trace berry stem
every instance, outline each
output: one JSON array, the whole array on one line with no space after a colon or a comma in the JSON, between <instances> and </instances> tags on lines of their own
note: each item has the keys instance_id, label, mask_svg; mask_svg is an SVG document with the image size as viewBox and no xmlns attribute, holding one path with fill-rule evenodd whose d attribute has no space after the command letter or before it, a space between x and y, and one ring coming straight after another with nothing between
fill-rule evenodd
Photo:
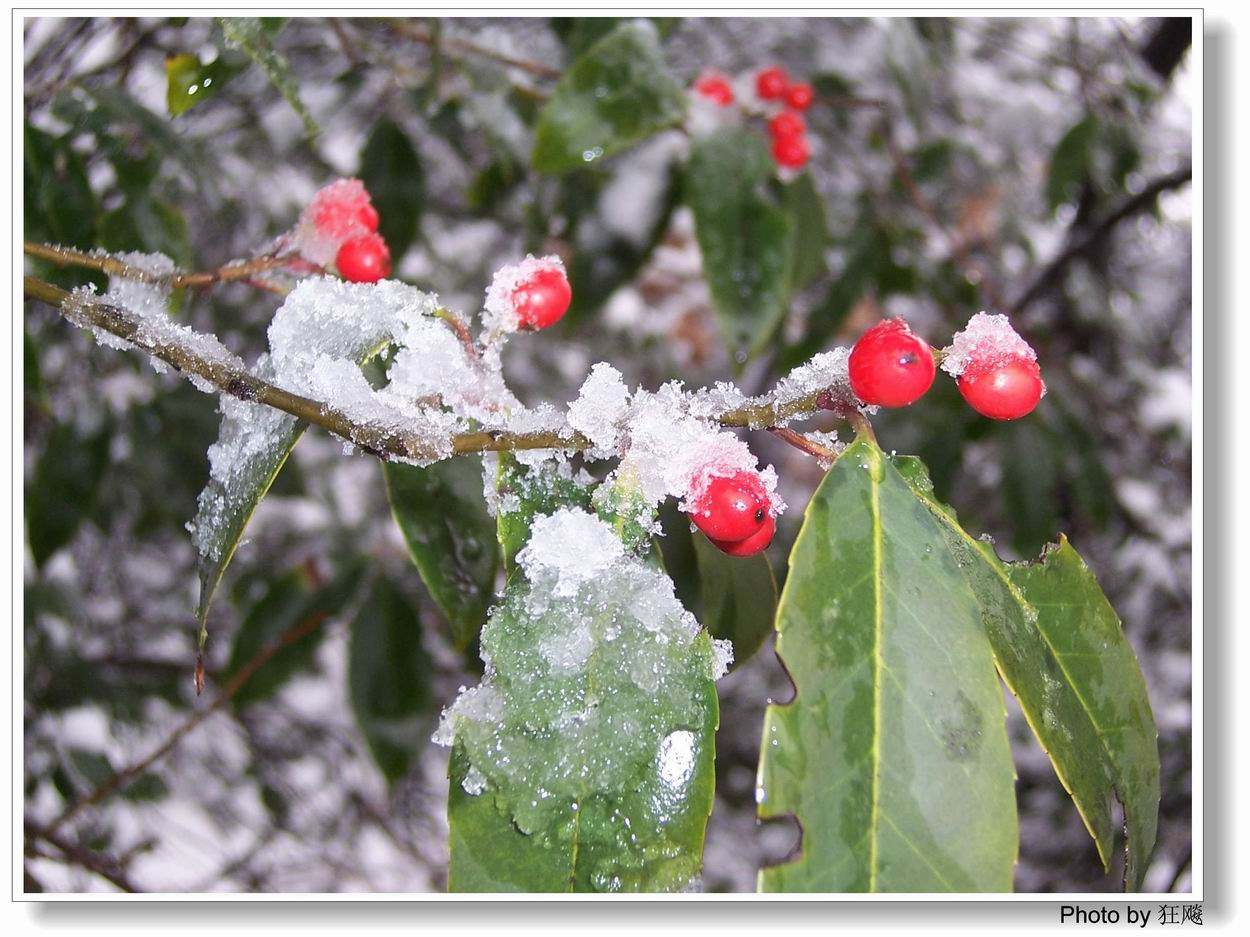
<instances>
[{"instance_id":1,"label":"berry stem","mask_svg":"<svg viewBox=\"0 0 1250 937\"><path fill-rule=\"evenodd\" d=\"M855 431L857 437L865 438L875 446L878 445L875 433L869 420L863 412L858 410L848 414L848 419Z\"/></svg>"},{"instance_id":2,"label":"berry stem","mask_svg":"<svg viewBox=\"0 0 1250 937\"><path fill-rule=\"evenodd\" d=\"M797 449L815 457L822 462L831 463L838 457L839 453L835 450L817 443L801 433L782 427L770 427L768 431Z\"/></svg>"},{"instance_id":3,"label":"berry stem","mask_svg":"<svg viewBox=\"0 0 1250 937\"><path fill-rule=\"evenodd\" d=\"M479 352L468 325L460 315L441 307L434 311L433 315L447 323L450 328L457 334L468 356L474 359L479 357Z\"/></svg>"}]
</instances>

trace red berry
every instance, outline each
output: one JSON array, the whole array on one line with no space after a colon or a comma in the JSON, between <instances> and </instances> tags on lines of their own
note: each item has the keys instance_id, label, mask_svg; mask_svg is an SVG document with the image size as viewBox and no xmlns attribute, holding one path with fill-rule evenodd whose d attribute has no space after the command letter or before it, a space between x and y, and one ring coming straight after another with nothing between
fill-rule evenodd
<instances>
[{"instance_id":1,"label":"red berry","mask_svg":"<svg viewBox=\"0 0 1250 937\"><path fill-rule=\"evenodd\" d=\"M776 66L761 70L756 76L756 91L759 98L766 100L772 100L780 98L784 95L789 84L789 79L785 70Z\"/></svg>"},{"instance_id":2,"label":"red berry","mask_svg":"<svg viewBox=\"0 0 1250 937\"><path fill-rule=\"evenodd\" d=\"M810 106L814 98L814 92L812 86L806 83L797 83L788 87L785 92L785 101L788 107L798 111L804 111Z\"/></svg>"},{"instance_id":3,"label":"red berry","mask_svg":"<svg viewBox=\"0 0 1250 937\"><path fill-rule=\"evenodd\" d=\"M734 475L713 477L693 505L690 514L695 525L714 541L737 542L757 534L770 518L770 501L768 493L758 473L741 471Z\"/></svg>"},{"instance_id":4,"label":"red berry","mask_svg":"<svg viewBox=\"0 0 1250 937\"><path fill-rule=\"evenodd\" d=\"M925 393L933 383L936 369L932 351L926 342L912 332L904 321L897 319L888 319L877 324L864 333L852 350L848 362L850 383L855 394L867 404L898 408L911 404Z\"/></svg>"},{"instance_id":5,"label":"red berry","mask_svg":"<svg viewBox=\"0 0 1250 937\"><path fill-rule=\"evenodd\" d=\"M772 156L778 165L789 168L798 169L805 165L810 157L810 151L805 136L800 135L794 136L778 136L774 138L772 149Z\"/></svg>"},{"instance_id":6,"label":"red berry","mask_svg":"<svg viewBox=\"0 0 1250 937\"><path fill-rule=\"evenodd\" d=\"M362 204L357 211L357 221L371 232L376 232L379 224L379 216L375 208L370 204Z\"/></svg>"},{"instance_id":7,"label":"red berry","mask_svg":"<svg viewBox=\"0 0 1250 937\"><path fill-rule=\"evenodd\" d=\"M779 113L768 121L768 130L774 139L793 137L801 137L806 131L805 119L800 115L788 111Z\"/></svg>"},{"instance_id":8,"label":"red berry","mask_svg":"<svg viewBox=\"0 0 1250 937\"><path fill-rule=\"evenodd\" d=\"M721 106L729 106L734 102L735 96L730 83L721 75L707 75L697 80L694 86L695 91Z\"/></svg>"},{"instance_id":9,"label":"red berry","mask_svg":"<svg viewBox=\"0 0 1250 937\"><path fill-rule=\"evenodd\" d=\"M336 262L340 275L345 279L352 282L375 282L390 275L391 271L391 259L389 249L382 237L375 233L352 238L344 242L337 253Z\"/></svg>"},{"instance_id":10,"label":"red berry","mask_svg":"<svg viewBox=\"0 0 1250 937\"><path fill-rule=\"evenodd\" d=\"M961 394L973 409L984 416L998 420L1013 420L1025 416L1037 406L1045 390L1038 362L1025 356L1013 356L1004 361L1000 359L969 363L959 378L958 385Z\"/></svg>"},{"instance_id":11,"label":"red berry","mask_svg":"<svg viewBox=\"0 0 1250 937\"><path fill-rule=\"evenodd\" d=\"M772 516L768 516L765 522L755 534L738 541L717 540L711 539L712 544L726 554L737 557L744 557L754 555L762 551L769 545L775 534L776 527L775 520Z\"/></svg>"},{"instance_id":12,"label":"red berry","mask_svg":"<svg viewBox=\"0 0 1250 937\"><path fill-rule=\"evenodd\" d=\"M571 302L571 287L563 270L557 267L545 267L535 272L531 277L517 285L512 294L512 300L520 328L536 330L547 328L563 317Z\"/></svg>"}]
</instances>

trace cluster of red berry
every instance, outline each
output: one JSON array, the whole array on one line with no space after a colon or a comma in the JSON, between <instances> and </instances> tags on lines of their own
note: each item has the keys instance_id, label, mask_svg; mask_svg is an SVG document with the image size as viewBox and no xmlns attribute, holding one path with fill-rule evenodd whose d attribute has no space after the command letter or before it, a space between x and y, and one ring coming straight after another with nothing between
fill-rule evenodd
<instances>
[{"instance_id":1,"label":"cluster of red berry","mask_svg":"<svg viewBox=\"0 0 1250 937\"><path fill-rule=\"evenodd\" d=\"M792 82L785 70L777 65L760 70L755 77L754 86L755 96L767 113L772 112L767 124L772 141L772 155L777 165L798 170L811 158L803 115L815 98L812 85L801 82ZM699 77L694 84L694 91L722 107L731 106L737 100L729 78L719 72L709 71Z\"/></svg>"},{"instance_id":2,"label":"cluster of red berry","mask_svg":"<svg viewBox=\"0 0 1250 937\"><path fill-rule=\"evenodd\" d=\"M309 219L317 238L339 246L334 256L336 266L342 278L354 282L375 282L391 274L390 251L383 237L377 233L379 216L363 186L356 180L339 180L318 192L309 207Z\"/></svg>"},{"instance_id":3,"label":"cluster of red berry","mask_svg":"<svg viewBox=\"0 0 1250 937\"><path fill-rule=\"evenodd\" d=\"M929 345L900 319L888 319L870 328L852 348L848 363L851 388L865 404L889 407L908 406L927 392L934 380L936 371L935 357ZM971 357L964 365L958 377L959 391L970 406L982 415L999 420L1012 420L1025 416L1037 406L1045 390L1037 361L1028 354L1016 352L1001 354L986 352Z\"/></svg>"},{"instance_id":4,"label":"cluster of red berry","mask_svg":"<svg viewBox=\"0 0 1250 937\"><path fill-rule=\"evenodd\" d=\"M772 156L780 166L797 169L805 165L811 155L806 136L806 124L802 114L812 104L814 93L811 84L791 81L786 71L777 65L763 70L756 77L756 94L762 100L782 103L784 109L772 116L768 122L768 129L772 139Z\"/></svg>"}]
</instances>

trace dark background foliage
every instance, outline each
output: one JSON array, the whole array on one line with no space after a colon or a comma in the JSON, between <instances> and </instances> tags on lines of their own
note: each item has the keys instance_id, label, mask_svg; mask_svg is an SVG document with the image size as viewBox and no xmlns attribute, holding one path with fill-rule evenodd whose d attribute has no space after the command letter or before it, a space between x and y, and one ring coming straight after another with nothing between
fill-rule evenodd
<instances>
[{"instance_id":1,"label":"dark background foliage","mask_svg":"<svg viewBox=\"0 0 1250 937\"><path fill-rule=\"evenodd\" d=\"M163 251L187 269L212 269L290 228L313 191L337 175L360 175L373 194L399 275L473 314L494 268L529 251L562 253L570 267L576 305L557 330L511 346L506 372L526 402L568 400L594 361L611 360L631 383L734 381L754 393L814 352L851 341L882 314L903 315L938 346L976 310L1006 311L1038 350L1050 392L1034 416L1015 425L977 419L945 380L919 405L878 418L883 446L921 455L970 530L993 534L1006 554L1027 558L1062 530L1080 547L1120 614L1146 674L1160 730L1163 793L1159 844L1146 889L1187 888L1190 839L1191 427L1189 21L1105 19L687 19L656 22L668 70L684 85L709 63L734 74L778 61L816 85L811 172L777 192L799 231L792 294L783 319L750 356L714 317L687 204L707 182L682 173L684 138L674 130L571 174L543 176L530 167L536 117L563 67L615 24L609 19L409 20L301 19L224 24L205 19L35 19L25 21L25 237L88 249ZM254 518L210 618L209 693L193 695L195 557L184 524L193 516L218 422L211 400L135 356L104 349L36 304L25 311L26 512L24 722L28 890L426 890L445 885L445 750L395 750L375 728L394 712L436 712L475 671L419 579L388 509L380 466L318 433L303 440ZM790 850L795 831L754 821L754 777L764 703L789 688L768 645L721 683L717 805L709 831L704 883L707 890L752 890L757 866ZM1017 888L1048 891L1114 890L1050 766L1012 707L1022 829ZM248 360L260 352L276 298L240 285L180 297L179 320L217 335ZM779 575L819 467L765 434L752 435L757 454L778 467L789 506L771 554ZM298 622L312 623L226 704L190 723L268 642ZM31 262L31 271L67 287L91 275ZM71 802L101 795L54 830L46 829ZM139 766L119 795L107 789L115 772ZM358 641L380 649L372 660L348 649Z\"/></svg>"}]
</instances>

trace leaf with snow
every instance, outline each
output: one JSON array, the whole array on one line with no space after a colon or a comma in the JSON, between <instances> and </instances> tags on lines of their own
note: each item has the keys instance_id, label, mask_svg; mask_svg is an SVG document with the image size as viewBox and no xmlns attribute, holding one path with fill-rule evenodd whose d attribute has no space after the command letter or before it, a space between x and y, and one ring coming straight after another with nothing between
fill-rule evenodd
<instances>
[{"instance_id":1,"label":"leaf with snow","mask_svg":"<svg viewBox=\"0 0 1250 937\"><path fill-rule=\"evenodd\" d=\"M675 596L671 580L625 548L610 525L582 509L564 508L534 519L530 539L516 557L523 576L514 576L481 635L485 677L446 710L435 740L453 746L449 811L451 846L449 885L452 891L672 891L689 887L700 872L704 830L714 794L714 732L719 718L714 682L726 662Z\"/></svg>"},{"instance_id":2,"label":"leaf with snow","mask_svg":"<svg viewBox=\"0 0 1250 937\"><path fill-rule=\"evenodd\" d=\"M371 409L373 392L357 367L432 313L435 299L395 280L374 284L351 284L328 278L301 281L277 311L269 328L270 354L257 363L257 375L318 399L334 399L337 405L349 405L359 397L359 417L367 422L377 414ZM199 510L190 527L199 555L201 641L211 599L241 539L246 524L308 425L290 414L244 400L223 396L220 407L223 417L218 440L209 450L210 479L199 499ZM354 374L328 367L336 362L354 369Z\"/></svg>"}]
</instances>

